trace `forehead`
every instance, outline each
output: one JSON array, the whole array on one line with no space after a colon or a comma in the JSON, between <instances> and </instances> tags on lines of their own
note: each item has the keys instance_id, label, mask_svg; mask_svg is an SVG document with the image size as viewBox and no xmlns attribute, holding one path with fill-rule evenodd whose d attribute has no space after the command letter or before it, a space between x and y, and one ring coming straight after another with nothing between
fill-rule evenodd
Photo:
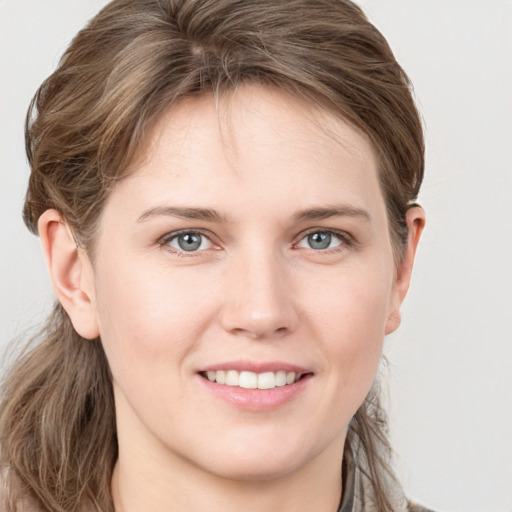
<instances>
[{"instance_id":1,"label":"forehead","mask_svg":"<svg viewBox=\"0 0 512 512\"><path fill-rule=\"evenodd\" d=\"M305 104L303 100L277 90L260 86L243 86L235 92L216 101L214 97L205 95L182 101L168 110L153 130L142 159L129 175L117 185L116 193L132 193L134 201L170 201L223 203L226 205L255 201L269 202L273 198L277 206L285 199L301 203L297 207L309 207L308 202L373 202L380 194L375 153L366 135L346 122L319 108Z\"/></svg>"}]
</instances>

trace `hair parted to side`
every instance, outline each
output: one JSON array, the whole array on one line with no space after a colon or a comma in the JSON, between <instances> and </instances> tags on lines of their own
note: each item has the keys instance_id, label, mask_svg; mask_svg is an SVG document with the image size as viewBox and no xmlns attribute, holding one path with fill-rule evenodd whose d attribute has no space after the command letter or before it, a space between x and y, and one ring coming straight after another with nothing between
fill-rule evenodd
<instances>
[{"instance_id":1,"label":"hair parted to side","mask_svg":"<svg viewBox=\"0 0 512 512\"><path fill-rule=\"evenodd\" d=\"M104 8L74 39L54 73L42 84L34 98L27 117L26 145L31 171L23 217L30 230L36 234L38 218L47 209L56 208L71 227L79 244L93 255L94 237L105 201L116 181L127 173L162 115L183 98L210 93L218 98L245 83L263 84L297 95L353 124L368 136L378 156L380 181L385 200L396 260L400 259L406 235L405 215L410 202L416 199L423 176L424 148L421 121L415 107L408 78L395 59L384 37L349 0L115 0ZM57 304L38 345L22 356L5 380L0 411L0 463L3 486L3 511L13 512L30 500L41 510L54 512L113 511L110 489L112 472L117 454L115 416L109 368L99 340L84 340L75 332L64 310ZM392 511L385 483L392 474L389 461L390 452L386 437L386 422L376 394L368 397L351 422L347 442L365 462L364 470L374 487L377 511Z\"/></svg>"}]
</instances>

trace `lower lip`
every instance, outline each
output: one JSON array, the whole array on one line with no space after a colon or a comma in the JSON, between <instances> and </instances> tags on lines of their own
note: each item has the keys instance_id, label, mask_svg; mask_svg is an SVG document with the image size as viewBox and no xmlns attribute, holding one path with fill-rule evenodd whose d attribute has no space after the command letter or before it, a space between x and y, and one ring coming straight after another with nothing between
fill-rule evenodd
<instances>
[{"instance_id":1,"label":"lower lip","mask_svg":"<svg viewBox=\"0 0 512 512\"><path fill-rule=\"evenodd\" d=\"M263 390L255 389L248 389L211 382L206 378L198 374L198 377L209 391L217 397L239 408L251 411L270 411L292 401L307 388L314 374L308 374L292 384Z\"/></svg>"}]
</instances>

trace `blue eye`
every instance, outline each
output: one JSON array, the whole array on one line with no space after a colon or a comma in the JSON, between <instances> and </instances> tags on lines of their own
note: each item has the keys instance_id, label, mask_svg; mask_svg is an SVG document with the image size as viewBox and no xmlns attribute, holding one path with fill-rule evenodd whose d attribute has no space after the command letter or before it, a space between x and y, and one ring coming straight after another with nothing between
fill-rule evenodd
<instances>
[{"instance_id":1,"label":"blue eye","mask_svg":"<svg viewBox=\"0 0 512 512\"><path fill-rule=\"evenodd\" d=\"M165 245L167 245L179 251L190 252L194 252L204 250L210 248L212 245L209 239L201 233L190 231L185 231L171 236L164 240Z\"/></svg>"},{"instance_id":2,"label":"blue eye","mask_svg":"<svg viewBox=\"0 0 512 512\"><path fill-rule=\"evenodd\" d=\"M319 251L336 248L343 244L343 239L338 235L332 232L326 231L316 231L310 233L303 237L297 245L299 247L307 248L317 250Z\"/></svg>"}]
</instances>

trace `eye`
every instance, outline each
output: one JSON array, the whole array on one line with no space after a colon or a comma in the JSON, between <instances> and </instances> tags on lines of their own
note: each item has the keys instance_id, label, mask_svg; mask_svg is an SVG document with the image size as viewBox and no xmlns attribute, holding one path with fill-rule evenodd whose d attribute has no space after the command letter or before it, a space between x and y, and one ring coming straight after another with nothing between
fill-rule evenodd
<instances>
[{"instance_id":1,"label":"eye","mask_svg":"<svg viewBox=\"0 0 512 512\"><path fill-rule=\"evenodd\" d=\"M318 251L334 249L344 244L345 241L341 235L331 231L314 231L309 233L301 239L297 245L299 247L317 250Z\"/></svg>"},{"instance_id":2,"label":"eye","mask_svg":"<svg viewBox=\"0 0 512 512\"><path fill-rule=\"evenodd\" d=\"M161 243L166 246L170 247L180 252L182 251L187 252L196 252L211 248L213 245L211 241L204 235L198 232L192 231L184 231L172 234L164 238Z\"/></svg>"}]
</instances>

